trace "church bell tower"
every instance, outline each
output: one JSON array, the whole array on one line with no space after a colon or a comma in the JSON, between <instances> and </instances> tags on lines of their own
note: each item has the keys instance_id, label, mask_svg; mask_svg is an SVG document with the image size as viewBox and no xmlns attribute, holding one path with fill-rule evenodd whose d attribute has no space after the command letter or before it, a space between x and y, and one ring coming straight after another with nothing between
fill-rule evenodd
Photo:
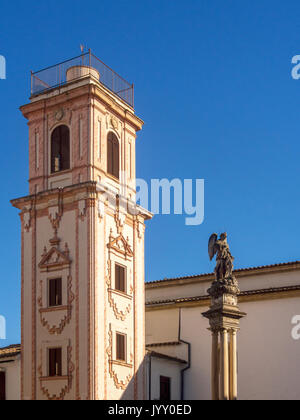
<instances>
[{"instance_id":1,"label":"church bell tower","mask_svg":"<svg viewBox=\"0 0 300 420\"><path fill-rule=\"evenodd\" d=\"M21 398L27 400L59 400L146 399L146 388L144 359L145 353L144 243L145 221L153 216L149 212L135 205L135 150L136 134L144 124L134 113L133 87L98 59L90 51L76 58L31 75L31 97L29 103L20 108L29 125L29 195L12 201L13 206L20 210L22 255L22 293L21 328L22 333Z\"/></svg>"}]
</instances>

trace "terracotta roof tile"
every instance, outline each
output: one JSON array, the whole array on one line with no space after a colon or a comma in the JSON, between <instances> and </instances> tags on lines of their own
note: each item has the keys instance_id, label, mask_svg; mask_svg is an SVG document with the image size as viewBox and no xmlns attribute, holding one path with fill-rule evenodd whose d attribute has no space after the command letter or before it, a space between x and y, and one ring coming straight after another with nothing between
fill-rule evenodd
<instances>
[{"instance_id":1,"label":"terracotta roof tile","mask_svg":"<svg viewBox=\"0 0 300 420\"><path fill-rule=\"evenodd\" d=\"M18 345L12 345L2 348L0 348L0 356L1 360L3 358L16 356L21 353L21 345L17 344Z\"/></svg>"},{"instance_id":2,"label":"terracotta roof tile","mask_svg":"<svg viewBox=\"0 0 300 420\"><path fill-rule=\"evenodd\" d=\"M146 347L152 347L169 346L176 346L182 344L178 341L174 342L170 342L156 343L147 344Z\"/></svg>"},{"instance_id":3,"label":"terracotta roof tile","mask_svg":"<svg viewBox=\"0 0 300 420\"><path fill-rule=\"evenodd\" d=\"M160 300L150 301L146 302L146 306L163 305L178 304L188 302L195 302L208 300L210 298L209 295L203 295L201 296L188 297ZM293 286L277 287L261 289L252 290L248 291L244 291L239 294L240 297L247 296L263 294L278 293L294 291L300 291L300 285L295 285Z\"/></svg>"},{"instance_id":4,"label":"terracotta roof tile","mask_svg":"<svg viewBox=\"0 0 300 420\"><path fill-rule=\"evenodd\" d=\"M254 267L242 268L234 270L235 275L236 274L254 271L261 270L265 270L277 268L288 268L294 266L298 266L296 267L300 269L300 260L299 260L291 262L274 264L270 265L256 266ZM202 274L170 278L166 278L159 280L154 281L146 282L146 286L148 285L152 285L167 282L169 281L184 280L208 277L213 277L215 273L202 273Z\"/></svg>"},{"instance_id":5,"label":"terracotta roof tile","mask_svg":"<svg viewBox=\"0 0 300 420\"><path fill-rule=\"evenodd\" d=\"M152 351L147 351L149 352L147 353L153 357L161 358L164 359L176 362L178 363L187 364L188 362L182 359L175 357L171 356L156 352Z\"/></svg>"}]
</instances>

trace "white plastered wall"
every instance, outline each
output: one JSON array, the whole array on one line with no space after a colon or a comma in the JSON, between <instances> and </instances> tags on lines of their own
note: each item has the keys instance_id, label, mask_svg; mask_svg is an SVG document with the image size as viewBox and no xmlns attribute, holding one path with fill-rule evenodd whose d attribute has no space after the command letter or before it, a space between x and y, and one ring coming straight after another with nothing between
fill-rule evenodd
<instances>
[{"instance_id":1,"label":"white plastered wall","mask_svg":"<svg viewBox=\"0 0 300 420\"><path fill-rule=\"evenodd\" d=\"M282 399L300 399L300 367L299 363L300 347L300 340L296 341L292 338L292 318L296 315L300 315L300 297L290 295L283 298L273 295L269 295L268 299L261 300L253 296L251 301L239 303L241 311L246 312L247 316L241 320L241 329L238 335L238 387L239 399L267 399L271 400ZM191 367L185 374L185 399L211 399L210 386L211 344L211 335L208 329L208 321L202 315L209 307L199 306L182 307L181 322L181 338L191 343ZM300 283L299 270L241 277L239 280L241 291L264 289L275 287L294 286ZM209 283L200 282L192 284L150 289L146 290L147 300L160 300L166 297L201 296L204 290L208 289ZM164 307L145 313L149 323L152 318L158 319L168 311L170 317L175 316L175 310ZM157 340L163 341L164 326L157 333ZM151 335L154 329L150 327ZM168 331L164 336L168 338ZM155 337L150 338L155 341Z\"/></svg>"},{"instance_id":2,"label":"white plastered wall","mask_svg":"<svg viewBox=\"0 0 300 420\"><path fill-rule=\"evenodd\" d=\"M180 400L181 396L181 370L184 366L177 362L170 361L165 359L161 359L157 357L151 356L151 367L149 364L148 373L148 378L151 377L151 400L160 400L160 376L170 377L171 393L171 400ZM149 370L151 369L151 376Z\"/></svg>"},{"instance_id":3,"label":"white plastered wall","mask_svg":"<svg viewBox=\"0 0 300 420\"><path fill-rule=\"evenodd\" d=\"M4 360L0 365L0 371L5 371L6 383L6 400L10 401L19 400L21 399L20 390L20 355L12 358L7 358L10 360L14 360L7 363L6 364Z\"/></svg>"}]
</instances>

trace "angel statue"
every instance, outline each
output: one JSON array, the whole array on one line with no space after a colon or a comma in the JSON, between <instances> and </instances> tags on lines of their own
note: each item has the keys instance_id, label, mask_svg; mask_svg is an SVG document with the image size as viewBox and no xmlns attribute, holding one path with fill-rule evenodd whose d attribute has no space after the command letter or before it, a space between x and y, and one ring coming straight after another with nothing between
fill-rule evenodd
<instances>
[{"instance_id":1,"label":"angel statue","mask_svg":"<svg viewBox=\"0 0 300 420\"><path fill-rule=\"evenodd\" d=\"M208 247L208 253L211 261L216 254L216 258L217 264L215 270L216 281L221 283L228 284L235 284L236 281L233 275L233 264L234 258L231 254L227 240L227 233L222 233L218 240L218 235L215 233L210 236Z\"/></svg>"}]
</instances>

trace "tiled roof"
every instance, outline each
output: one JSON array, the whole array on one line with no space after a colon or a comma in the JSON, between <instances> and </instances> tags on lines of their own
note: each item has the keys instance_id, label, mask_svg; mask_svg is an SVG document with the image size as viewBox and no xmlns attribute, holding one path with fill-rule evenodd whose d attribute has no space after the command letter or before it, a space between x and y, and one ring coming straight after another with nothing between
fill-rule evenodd
<instances>
[{"instance_id":1,"label":"tiled roof","mask_svg":"<svg viewBox=\"0 0 300 420\"><path fill-rule=\"evenodd\" d=\"M182 344L178 341L174 342L170 342L156 343L147 344L146 347L152 347L169 346L176 346Z\"/></svg>"},{"instance_id":2,"label":"tiled roof","mask_svg":"<svg viewBox=\"0 0 300 420\"><path fill-rule=\"evenodd\" d=\"M288 292L295 291L300 291L300 285L295 285L293 286L277 287L253 290L241 292L239 295L240 297L256 295L278 293ZM146 302L146 306L159 305L164 305L177 304L189 302L195 302L204 301L209 299L209 295L201 295L203 296L188 297L171 299L161 300L150 301Z\"/></svg>"},{"instance_id":3,"label":"tiled roof","mask_svg":"<svg viewBox=\"0 0 300 420\"><path fill-rule=\"evenodd\" d=\"M7 347L1 348L0 349L0 357L1 359L4 358L16 356L20 354L21 352L21 345L17 344L18 345L11 345Z\"/></svg>"},{"instance_id":4,"label":"tiled roof","mask_svg":"<svg viewBox=\"0 0 300 420\"><path fill-rule=\"evenodd\" d=\"M182 359L175 357L171 356L156 352L152 351L148 351L148 353L150 356L159 358L168 360L179 363L185 364L189 363L188 362Z\"/></svg>"},{"instance_id":5,"label":"tiled roof","mask_svg":"<svg viewBox=\"0 0 300 420\"><path fill-rule=\"evenodd\" d=\"M150 301L146 302L146 306L161 304L175 304L189 302L195 302L209 299L209 297L208 295L204 295L202 296L190 297L180 298L170 299L160 300Z\"/></svg>"},{"instance_id":6,"label":"tiled roof","mask_svg":"<svg viewBox=\"0 0 300 420\"><path fill-rule=\"evenodd\" d=\"M252 267L237 269L233 271L236 275L250 272L249 273L260 270L265 271L276 269L276 268L281 269L296 268L300 269L300 260L291 262L274 264L272 265L268 265ZM201 273L203 274L178 277L170 278L166 278L159 280L154 281L146 282L146 288L148 284L149 285L162 284L165 282L185 280L201 278L213 277L215 273Z\"/></svg>"}]
</instances>

